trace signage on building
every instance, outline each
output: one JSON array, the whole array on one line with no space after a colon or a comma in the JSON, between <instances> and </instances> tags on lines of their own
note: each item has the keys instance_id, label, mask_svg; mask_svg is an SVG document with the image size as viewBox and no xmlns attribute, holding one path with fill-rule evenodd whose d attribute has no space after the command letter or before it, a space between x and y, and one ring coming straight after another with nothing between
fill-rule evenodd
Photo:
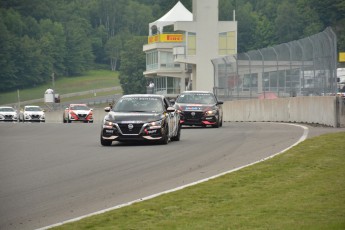
<instances>
[{"instance_id":1,"label":"signage on building","mask_svg":"<svg viewBox=\"0 0 345 230\"><path fill-rule=\"evenodd\" d=\"M345 62L345 52L339 52L339 62Z\"/></svg>"},{"instance_id":2,"label":"signage on building","mask_svg":"<svg viewBox=\"0 0 345 230\"><path fill-rule=\"evenodd\" d=\"M148 44L152 43L161 42L182 42L183 40L183 35L181 34L156 34L158 35L149 36L148 39Z\"/></svg>"}]
</instances>

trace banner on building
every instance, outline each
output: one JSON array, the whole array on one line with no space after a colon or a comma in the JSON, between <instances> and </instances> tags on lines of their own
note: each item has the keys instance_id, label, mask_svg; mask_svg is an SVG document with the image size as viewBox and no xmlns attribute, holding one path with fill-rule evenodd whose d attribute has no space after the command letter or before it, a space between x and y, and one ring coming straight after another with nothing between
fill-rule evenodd
<instances>
[{"instance_id":1,"label":"banner on building","mask_svg":"<svg viewBox=\"0 0 345 230\"><path fill-rule=\"evenodd\" d=\"M148 38L148 44L152 43L161 42L182 42L183 40L183 35L181 34L156 34L158 35L150 36Z\"/></svg>"}]
</instances>

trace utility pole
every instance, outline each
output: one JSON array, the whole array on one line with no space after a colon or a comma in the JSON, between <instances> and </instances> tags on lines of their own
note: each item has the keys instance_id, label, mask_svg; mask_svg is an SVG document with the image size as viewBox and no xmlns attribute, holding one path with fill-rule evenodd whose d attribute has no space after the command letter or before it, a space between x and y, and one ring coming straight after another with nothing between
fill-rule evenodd
<instances>
[{"instance_id":1,"label":"utility pole","mask_svg":"<svg viewBox=\"0 0 345 230\"><path fill-rule=\"evenodd\" d=\"M18 111L20 108L20 96L19 89L17 89L17 93L18 103Z\"/></svg>"},{"instance_id":2,"label":"utility pole","mask_svg":"<svg viewBox=\"0 0 345 230\"><path fill-rule=\"evenodd\" d=\"M52 76L52 88L54 91L55 87L55 74L53 71Z\"/></svg>"}]
</instances>

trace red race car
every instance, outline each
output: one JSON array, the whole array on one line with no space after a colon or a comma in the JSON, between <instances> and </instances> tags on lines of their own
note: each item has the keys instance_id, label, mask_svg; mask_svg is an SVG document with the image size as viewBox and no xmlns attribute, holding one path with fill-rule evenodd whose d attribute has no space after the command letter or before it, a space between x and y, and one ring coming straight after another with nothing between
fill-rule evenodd
<instances>
[{"instance_id":1,"label":"red race car","mask_svg":"<svg viewBox=\"0 0 345 230\"><path fill-rule=\"evenodd\" d=\"M87 123L93 123L93 111L85 104L70 104L69 107L64 110L63 117L63 123L70 123L73 121L77 121Z\"/></svg>"}]
</instances>

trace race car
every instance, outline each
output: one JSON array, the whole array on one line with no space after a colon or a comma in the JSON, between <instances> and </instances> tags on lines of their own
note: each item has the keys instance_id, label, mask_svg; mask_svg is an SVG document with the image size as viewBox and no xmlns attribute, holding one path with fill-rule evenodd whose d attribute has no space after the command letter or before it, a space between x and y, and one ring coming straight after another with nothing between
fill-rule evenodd
<instances>
[{"instance_id":1,"label":"race car","mask_svg":"<svg viewBox=\"0 0 345 230\"><path fill-rule=\"evenodd\" d=\"M19 120L23 122L45 122L45 111L39 106L31 105L27 105L26 107L25 105L23 111L21 111L19 116Z\"/></svg>"},{"instance_id":2,"label":"race car","mask_svg":"<svg viewBox=\"0 0 345 230\"><path fill-rule=\"evenodd\" d=\"M109 113L104 117L100 137L100 143L104 146L110 146L113 141L125 142L150 141L154 141L162 144L166 144L170 141L179 141L181 132L180 117L176 110L171 106L169 101L163 95L144 94L123 95L116 104L114 108L106 107L105 111Z\"/></svg>"},{"instance_id":3,"label":"race car","mask_svg":"<svg viewBox=\"0 0 345 230\"><path fill-rule=\"evenodd\" d=\"M18 116L17 112L13 107L7 106L4 106L0 107L0 121L18 121Z\"/></svg>"},{"instance_id":4,"label":"race car","mask_svg":"<svg viewBox=\"0 0 345 230\"><path fill-rule=\"evenodd\" d=\"M89 108L86 104L71 104L64 110L63 117L63 123L71 123L72 121L88 123L93 123L93 110Z\"/></svg>"},{"instance_id":5,"label":"race car","mask_svg":"<svg viewBox=\"0 0 345 230\"><path fill-rule=\"evenodd\" d=\"M212 92L204 91L185 91L178 96L173 106L179 111L181 118L181 124L191 126L210 126L218 128L222 126L223 122L223 113L222 106L223 102L217 100L216 96Z\"/></svg>"}]
</instances>

